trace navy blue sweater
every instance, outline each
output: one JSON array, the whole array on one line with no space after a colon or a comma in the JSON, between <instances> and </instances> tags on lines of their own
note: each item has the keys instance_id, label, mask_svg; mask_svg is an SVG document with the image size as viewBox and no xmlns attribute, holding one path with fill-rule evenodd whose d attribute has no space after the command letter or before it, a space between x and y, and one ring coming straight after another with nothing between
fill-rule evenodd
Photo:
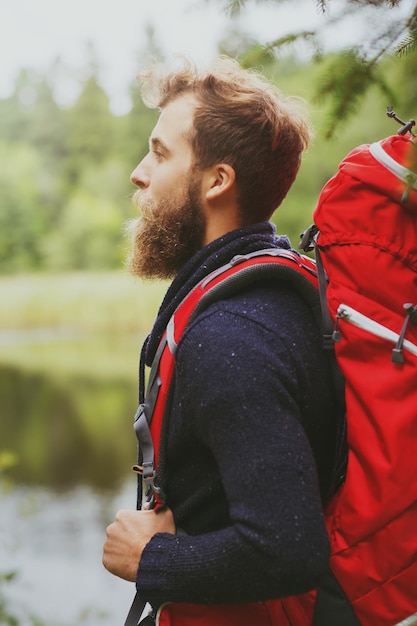
<instances>
[{"instance_id":1,"label":"navy blue sweater","mask_svg":"<svg viewBox=\"0 0 417 626\"><path fill-rule=\"evenodd\" d=\"M334 401L328 365L323 354L321 338L316 322L306 304L290 285L278 281L275 285L259 284L213 304L193 321L180 341L177 353L172 406L164 426L160 457L160 481L178 525L186 534L156 534L145 548L137 575L138 590L155 606L168 601L219 603L256 601L302 593L316 586L327 566L329 546L322 513L320 490L324 493L328 485L334 445ZM183 269L168 290L147 345L146 361L150 363L166 323L180 300L198 280L236 255L270 247L288 247L288 240L275 236L272 224L257 224L234 232L204 248Z\"/></svg>"}]
</instances>

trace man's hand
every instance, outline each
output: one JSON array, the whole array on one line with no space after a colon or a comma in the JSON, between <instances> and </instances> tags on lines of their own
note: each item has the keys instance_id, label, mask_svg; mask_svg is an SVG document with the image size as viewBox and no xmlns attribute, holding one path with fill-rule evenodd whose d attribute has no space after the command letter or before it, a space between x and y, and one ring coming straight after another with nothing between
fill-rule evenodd
<instances>
[{"instance_id":1,"label":"man's hand","mask_svg":"<svg viewBox=\"0 0 417 626\"><path fill-rule=\"evenodd\" d=\"M128 581L134 582L144 547L157 532L176 534L176 529L172 511L165 506L163 509L157 510L141 511L121 510L117 514L114 522L106 528L107 537L103 549L103 565L110 572Z\"/></svg>"}]
</instances>

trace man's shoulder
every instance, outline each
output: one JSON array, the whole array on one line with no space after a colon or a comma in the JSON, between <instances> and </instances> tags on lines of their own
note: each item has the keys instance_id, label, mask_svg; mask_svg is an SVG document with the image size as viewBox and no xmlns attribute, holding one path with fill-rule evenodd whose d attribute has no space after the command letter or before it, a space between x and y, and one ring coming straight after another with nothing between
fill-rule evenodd
<instances>
[{"instance_id":1,"label":"man's shoulder","mask_svg":"<svg viewBox=\"0 0 417 626\"><path fill-rule=\"evenodd\" d=\"M307 338L307 343L316 342L320 335L319 327L308 304L292 285L286 281L270 281L259 284L252 285L230 295L223 293L221 298L213 302L200 312L188 327L184 336L190 341L197 340L201 335L210 336L213 340L217 335L224 342L233 342L238 334L248 334L256 329L257 333L271 333L274 339L286 342L303 337L303 342Z\"/></svg>"},{"instance_id":2,"label":"man's shoulder","mask_svg":"<svg viewBox=\"0 0 417 626\"><path fill-rule=\"evenodd\" d=\"M283 280L266 281L249 286L231 295L223 294L222 298L214 302L205 311L210 314L222 311L226 311L251 318L255 321L273 321L288 316L292 319L303 319L311 317L310 307L302 296L290 282Z\"/></svg>"}]
</instances>

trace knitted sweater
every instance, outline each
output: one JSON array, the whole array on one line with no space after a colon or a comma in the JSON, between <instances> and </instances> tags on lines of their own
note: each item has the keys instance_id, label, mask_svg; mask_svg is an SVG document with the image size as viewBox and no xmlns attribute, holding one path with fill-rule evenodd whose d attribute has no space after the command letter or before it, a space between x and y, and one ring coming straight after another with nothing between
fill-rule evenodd
<instances>
[{"instance_id":1,"label":"knitted sweater","mask_svg":"<svg viewBox=\"0 0 417 626\"><path fill-rule=\"evenodd\" d=\"M333 448L334 401L328 366L322 351L321 337L317 325L303 300L287 282L259 284L211 305L193 321L182 337L177 350L172 404L163 428L159 465L159 479L178 527L186 532L173 535L158 533L145 547L137 574L137 585L143 597L156 606L164 602L223 603L257 601L302 593L316 586L327 566L329 548L320 495L328 486ZM276 238L272 224L264 223L237 230L214 242L197 253L179 273L167 293L146 346L146 362L150 364L168 319L186 293L204 276L228 261L232 256L270 247L290 247L287 238Z\"/></svg>"}]
</instances>

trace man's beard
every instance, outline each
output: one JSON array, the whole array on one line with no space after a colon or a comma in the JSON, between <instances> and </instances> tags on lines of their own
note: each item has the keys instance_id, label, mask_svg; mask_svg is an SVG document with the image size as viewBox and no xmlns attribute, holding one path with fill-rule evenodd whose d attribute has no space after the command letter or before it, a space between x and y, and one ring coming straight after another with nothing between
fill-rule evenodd
<instances>
[{"instance_id":1,"label":"man's beard","mask_svg":"<svg viewBox=\"0 0 417 626\"><path fill-rule=\"evenodd\" d=\"M201 181L199 177L193 177L186 188L185 192L174 197L168 197L157 204L149 199L141 197L143 192L139 190L134 195L133 199L141 213L141 217L130 221L127 228L131 243L131 248L127 261L127 267L131 273L142 278L172 279L183 266L203 245L205 226L205 222L200 197Z\"/></svg>"}]
</instances>

